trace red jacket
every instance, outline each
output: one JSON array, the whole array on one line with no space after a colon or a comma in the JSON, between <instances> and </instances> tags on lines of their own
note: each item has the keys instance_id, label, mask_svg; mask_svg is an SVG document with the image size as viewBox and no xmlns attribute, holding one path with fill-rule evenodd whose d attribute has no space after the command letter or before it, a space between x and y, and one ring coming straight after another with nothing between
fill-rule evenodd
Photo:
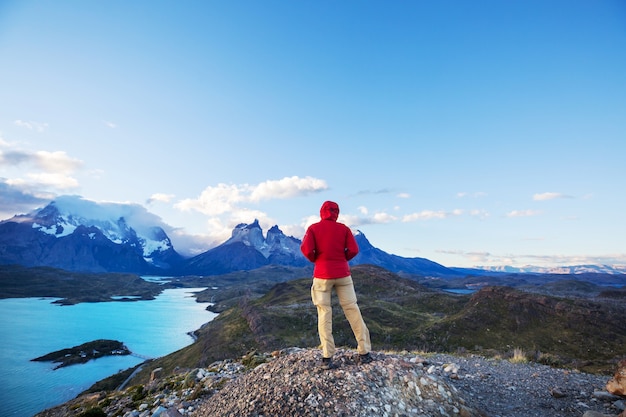
<instances>
[{"instance_id":1,"label":"red jacket","mask_svg":"<svg viewBox=\"0 0 626 417\"><path fill-rule=\"evenodd\" d=\"M315 264L313 276L317 278L328 279L342 278L350 275L350 270L348 262L358 254L359 249L351 230L345 225L336 221L339 214L339 206L335 202L325 201L320 210L321 222L310 225L305 234L301 246L301 250L305 257Z\"/></svg>"}]
</instances>

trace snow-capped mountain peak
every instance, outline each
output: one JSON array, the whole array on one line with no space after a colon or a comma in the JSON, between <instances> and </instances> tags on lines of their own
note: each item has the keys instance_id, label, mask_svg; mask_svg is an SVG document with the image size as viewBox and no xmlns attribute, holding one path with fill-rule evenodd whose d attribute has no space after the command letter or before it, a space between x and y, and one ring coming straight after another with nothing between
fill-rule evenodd
<instances>
[{"instance_id":1,"label":"snow-capped mountain peak","mask_svg":"<svg viewBox=\"0 0 626 417\"><path fill-rule=\"evenodd\" d=\"M255 249L259 252L267 259L278 253L285 255L295 256L299 255L299 240L284 235L277 225L274 226L269 229L265 238L262 229L259 224L258 219L255 219L253 223L248 224L244 223L239 224L234 228L230 239L226 241L223 245L227 245L239 242Z\"/></svg>"},{"instance_id":2,"label":"snow-capped mountain peak","mask_svg":"<svg viewBox=\"0 0 626 417\"><path fill-rule=\"evenodd\" d=\"M224 243L225 245L237 242L241 242L247 246L250 246L258 250L263 253L266 248L265 241L262 230L257 219L255 219L253 223L249 224L243 223L236 225L232 232L231 238Z\"/></svg>"},{"instance_id":3,"label":"snow-capped mountain peak","mask_svg":"<svg viewBox=\"0 0 626 417\"><path fill-rule=\"evenodd\" d=\"M160 223L160 219L147 211L144 207L135 204L115 203L99 203L76 196L61 196L42 209L32 212L29 216L33 218L33 228L59 238L72 234L78 226L97 227L112 243L137 245L142 247L144 256L149 262L153 253L167 250L172 248L171 242L161 227L155 226Z\"/></svg>"}]
</instances>

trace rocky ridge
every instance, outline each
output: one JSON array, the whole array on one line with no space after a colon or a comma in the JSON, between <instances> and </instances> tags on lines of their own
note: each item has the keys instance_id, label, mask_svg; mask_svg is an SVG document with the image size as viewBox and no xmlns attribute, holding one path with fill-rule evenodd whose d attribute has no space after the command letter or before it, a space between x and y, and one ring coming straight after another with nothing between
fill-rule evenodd
<instances>
[{"instance_id":1,"label":"rocky ridge","mask_svg":"<svg viewBox=\"0 0 626 417\"><path fill-rule=\"evenodd\" d=\"M289 348L271 353L259 354L253 352L240 359L215 362L208 367L182 371L173 376L161 377L156 369L149 384L130 387L122 391L86 394L58 407L39 413L37 417L82 416L166 417L193 416L197 417L230 416L389 416L530 417L590 417L624 415L624 398L605 392L608 377L560 369L532 363L512 363L507 360L489 359L476 355L460 356L441 354L389 353L373 352L375 362L361 365L354 359L358 356L353 350L340 349L335 356L336 369L322 370L319 366L321 355L318 349Z\"/></svg>"}]
</instances>

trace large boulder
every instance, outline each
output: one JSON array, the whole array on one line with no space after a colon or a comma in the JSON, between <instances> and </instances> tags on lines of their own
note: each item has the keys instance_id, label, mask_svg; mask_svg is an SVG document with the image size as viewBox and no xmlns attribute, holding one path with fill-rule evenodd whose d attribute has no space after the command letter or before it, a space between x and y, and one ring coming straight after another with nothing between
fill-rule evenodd
<instances>
[{"instance_id":1,"label":"large boulder","mask_svg":"<svg viewBox=\"0 0 626 417\"><path fill-rule=\"evenodd\" d=\"M607 391L615 395L626 396L626 359L619 361L617 369L613 377L608 382L606 386Z\"/></svg>"}]
</instances>

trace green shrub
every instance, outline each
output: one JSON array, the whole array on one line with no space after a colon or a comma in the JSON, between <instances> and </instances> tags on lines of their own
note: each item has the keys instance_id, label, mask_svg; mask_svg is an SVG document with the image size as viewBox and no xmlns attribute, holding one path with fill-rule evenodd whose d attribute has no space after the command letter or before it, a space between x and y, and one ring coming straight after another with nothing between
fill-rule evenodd
<instances>
[{"instance_id":1,"label":"green shrub","mask_svg":"<svg viewBox=\"0 0 626 417\"><path fill-rule=\"evenodd\" d=\"M261 364L267 362L267 359L261 354L257 354L256 349L247 354L242 357L241 363L248 369L252 369Z\"/></svg>"},{"instance_id":2,"label":"green shrub","mask_svg":"<svg viewBox=\"0 0 626 417\"><path fill-rule=\"evenodd\" d=\"M135 402L139 401L146 397L146 394L142 385L137 386L133 388L133 393L131 397L132 401Z\"/></svg>"},{"instance_id":3,"label":"green shrub","mask_svg":"<svg viewBox=\"0 0 626 417\"><path fill-rule=\"evenodd\" d=\"M79 413L79 417L107 417L107 414L99 407L94 407L86 410L80 414Z\"/></svg>"},{"instance_id":4,"label":"green shrub","mask_svg":"<svg viewBox=\"0 0 626 417\"><path fill-rule=\"evenodd\" d=\"M512 363L527 363L528 359L526 353L520 348L515 348L512 357L508 360Z\"/></svg>"},{"instance_id":5,"label":"green shrub","mask_svg":"<svg viewBox=\"0 0 626 417\"><path fill-rule=\"evenodd\" d=\"M540 364L556 367L563 365L563 361L556 355L549 353L541 353L541 351L538 355L537 362L542 363Z\"/></svg>"},{"instance_id":6,"label":"green shrub","mask_svg":"<svg viewBox=\"0 0 626 417\"><path fill-rule=\"evenodd\" d=\"M109 406L112 402L111 398L107 398L109 397L106 398L99 402L99 406L104 407L105 407Z\"/></svg>"}]
</instances>

